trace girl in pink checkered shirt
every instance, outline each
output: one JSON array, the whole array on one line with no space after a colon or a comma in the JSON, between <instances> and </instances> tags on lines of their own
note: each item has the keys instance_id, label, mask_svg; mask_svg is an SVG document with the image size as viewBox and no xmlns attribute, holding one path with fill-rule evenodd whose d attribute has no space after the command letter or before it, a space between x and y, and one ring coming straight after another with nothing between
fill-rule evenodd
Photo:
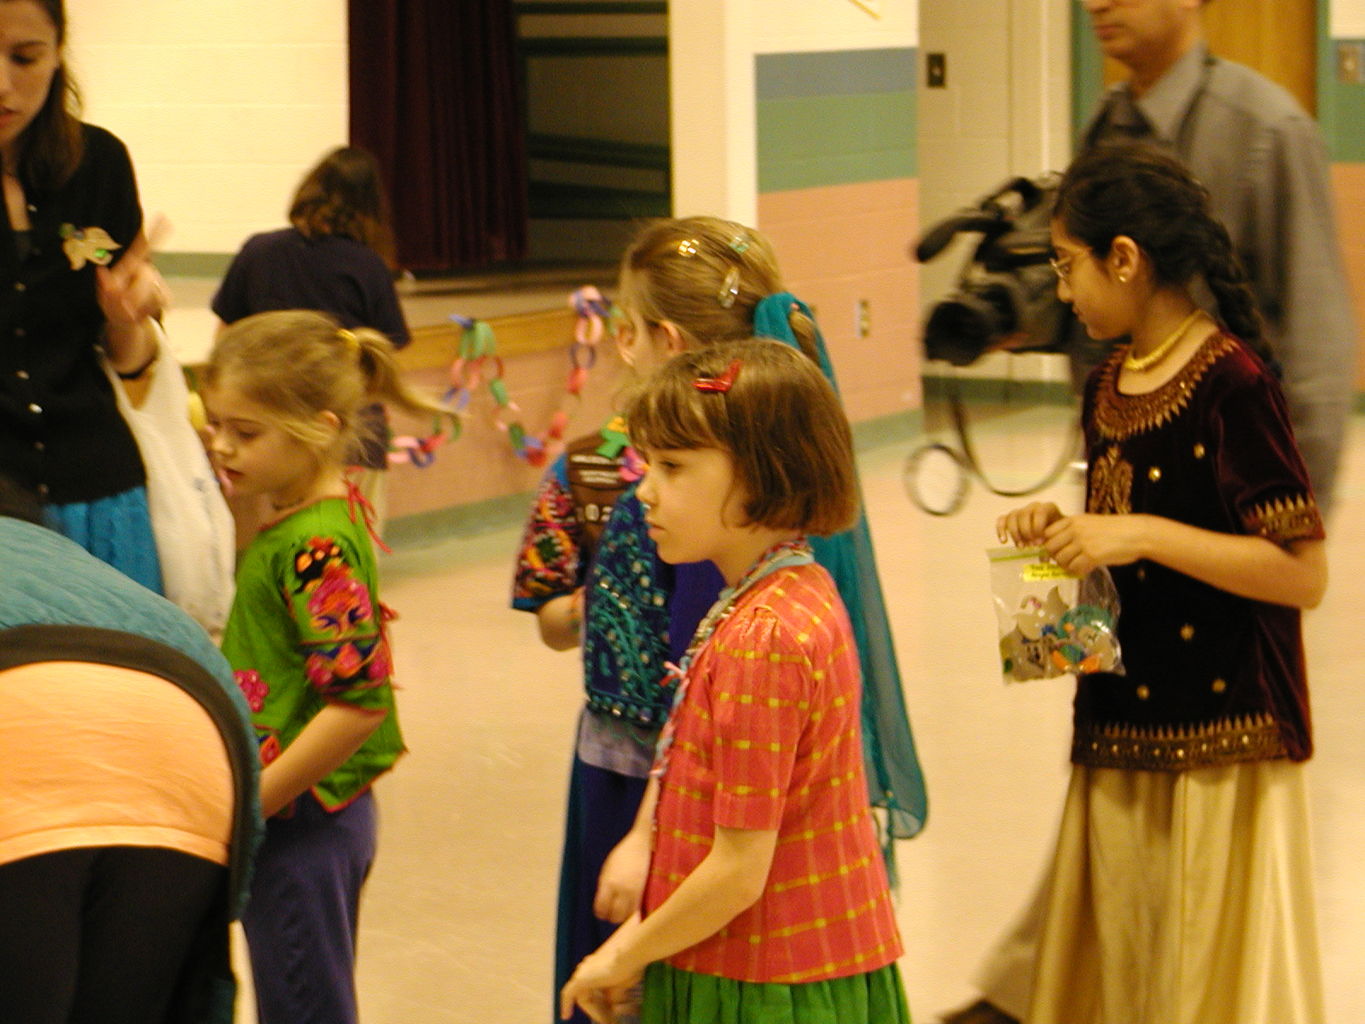
<instances>
[{"instance_id":1,"label":"girl in pink checkered shirt","mask_svg":"<svg viewBox=\"0 0 1365 1024\"><path fill-rule=\"evenodd\" d=\"M639 493L659 556L669 563L711 560L727 583L674 672L676 695L639 816L608 862L615 871L647 876L642 909L579 966L560 994L565 1019L577 1004L598 1024L638 1019L644 1024L771 1024L908 1024L909 1015L896 962L902 950L868 800L861 750L858 656L847 614L829 574L815 562L805 538L844 530L856 517L858 501L849 428L833 390L810 358L777 341L751 340L710 346L675 357L631 402L627 412L634 441L650 463Z\"/></svg>"}]
</instances>

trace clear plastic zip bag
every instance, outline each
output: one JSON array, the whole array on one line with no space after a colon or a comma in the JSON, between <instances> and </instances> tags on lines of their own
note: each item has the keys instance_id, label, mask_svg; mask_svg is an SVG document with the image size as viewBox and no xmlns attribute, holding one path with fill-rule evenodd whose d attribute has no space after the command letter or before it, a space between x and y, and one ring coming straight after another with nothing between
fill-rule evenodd
<instances>
[{"instance_id":1,"label":"clear plastic zip bag","mask_svg":"<svg viewBox=\"0 0 1365 1024\"><path fill-rule=\"evenodd\" d=\"M1055 563L1043 548L988 548L993 598L997 616L1002 675L1007 683L1099 672L1125 674L1117 634L1119 598L1108 569L1100 568L1083 577L1074 576Z\"/></svg>"}]
</instances>

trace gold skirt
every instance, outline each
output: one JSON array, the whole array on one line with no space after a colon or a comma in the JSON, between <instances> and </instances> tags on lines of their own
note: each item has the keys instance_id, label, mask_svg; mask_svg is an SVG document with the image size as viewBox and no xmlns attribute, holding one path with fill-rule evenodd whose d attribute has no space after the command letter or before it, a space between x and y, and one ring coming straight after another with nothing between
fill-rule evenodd
<instances>
[{"instance_id":1,"label":"gold skirt","mask_svg":"<svg viewBox=\"0 0 1365 1024\"><path fill-rule=\"evenodd\" d=\"M1324 1010L1313 889L1307 801L1302 765L1277 760L1175 773L1073 767L1056 852L1031 903L989 957L978 980L987 1000L1028 1024L1323 1024Z\"/></svg>"}]
</instances>

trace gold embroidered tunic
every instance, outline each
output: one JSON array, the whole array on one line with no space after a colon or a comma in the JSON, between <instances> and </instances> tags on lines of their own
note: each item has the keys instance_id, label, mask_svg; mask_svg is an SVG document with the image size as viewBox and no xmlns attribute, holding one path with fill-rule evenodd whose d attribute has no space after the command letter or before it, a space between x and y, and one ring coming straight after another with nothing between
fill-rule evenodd
<instances>
[{"instance_id":1,"label":"gold embroidered tunic","mask_svg":"<svg viewBox=\"0 0 1365 1024\"><path fill-rule=\"evenodd\" d=\"M1236 596L1148 560L1111 569L1121 600L1118 629L1126 675L1098 673L1079 678L1072 761L1086 766L1155 770L1178 770L1275 758L1308 759L1312 746L1299 610ZM1124 347L1093 373L1086 387L1084 414L1088 458L1087 511L1094 513L1158 515L1212 531L1263 536L1279 544L1324 537L1323 525L1293 436L1280 387L1260 361L1231 336L1213 335L1173 379L1151 393L1126 395L1116 386Z\"/></svg>"}]
</instances>

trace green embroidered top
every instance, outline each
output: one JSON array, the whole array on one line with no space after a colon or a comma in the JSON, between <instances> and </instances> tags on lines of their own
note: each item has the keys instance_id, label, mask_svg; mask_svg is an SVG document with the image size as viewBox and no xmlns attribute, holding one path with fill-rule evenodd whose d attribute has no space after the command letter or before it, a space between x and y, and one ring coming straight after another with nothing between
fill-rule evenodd
<instances>
[{"instance_id":1,"label":"green embroidered top","mask_svg":"<svg viewBox=\"0 0 1365 1024\"><path fill-rule=\"evenodd\" d=\"M345 498L328 498L303 507L261 531L246 550L238 570L236 595L221 645L251 709L263 767L274 760L328 702L386 712L385 720L348 761L312 788L314 795L327 810L339 810L365 791L375 778L389 769L404 750L391 683L391 656L384 625L387 613L378 600L376 559L358 508L353 517Z\"/></svg>"}]
</instances>

